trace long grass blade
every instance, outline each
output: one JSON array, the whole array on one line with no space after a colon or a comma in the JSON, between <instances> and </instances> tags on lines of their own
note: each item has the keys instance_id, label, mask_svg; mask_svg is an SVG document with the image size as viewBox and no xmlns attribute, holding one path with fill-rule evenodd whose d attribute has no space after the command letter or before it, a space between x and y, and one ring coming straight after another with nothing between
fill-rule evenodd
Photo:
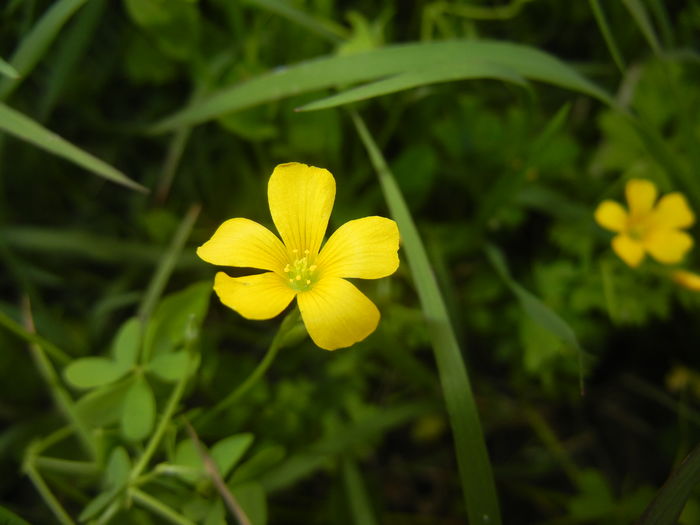
<instances>
[{"instance_id":1,"label":"long grass blade","mask_svg":"<svg viewBox=\"0 0 700 525\"><path fill-rule=\"evenodd\" d=\"M80 7L85 4L88 0L57 0L46 12L22 41L10 60L11 64L20 75L14 80L6 79L0 82L0 100L5 100L19 85L41 59L50 47L63 26Z\"/></svg>"},{"instance_id":2,"label":"long grass blade","mask_svg":"<svg viewBox=\"0 0 700 525\"><path fill-rule=\"evenodd\" d=\"M288 2L277 0L244 0L244 3L256 7L266 10L282 17L334 43L339 43L350 36L349 31L342 26L331 21L318 19L295 7Z\"/></svg>"},{"instance_id":3,"label":"long grass blade","mask_svg":"<svg viewBox=\"0 0 700 525\"><path fill-rule=\"evenodd\" d=\"M622 2L628 10L632 16L640 30L655 54L660 55L662 51L661 46L651 21L645 8L641 0L622 0Z\"/></svg>"},{"instance_id":4,"label":"long grass blade","mask_svg":"<svg viewBox=\"0 0 700 525\"><path fill-rule=\"evenodd\" d=\"M602 34L611 55L620 72L625 72L625 65L622 56L604 12L601 7L599 0L589 0L589 2L598 26Z\"/></svg>"},{"instance_id":5,"label":"long grass blade","mask_svg":"<svg viewBox=\"0 0 700 525\"><path fill-rule=\"evenodd\" d=\"M459 64L440 64L418 71L413 71L400 74L352 89L346 90L341 93L312 102L297 109L297 111L306 111L330 108L383 95L397 92L420 86L460 80L485 78L506 81L521 85L526 85L525 79L512 69L498 64L487 62L467 62Z\"/></svg>"},{"instance_id":6,"label":"long grass blade","mask_svg":"<svg viewBox=\"0 0 700 525\"><path fill-rule=\"evenodd\" d=\"M376 525L377 523L367 491L359 469L355 461L349 458L343 460L342 468L345 491L349 504L354 523L357 525Z\"/></svg>"},{"instance_id":7,"label":"long grass blade","mask_svg":"<svg viewBox=\"0 0 700 525\"><path fill-rule=\"evenodd\" d=\"M0 74L7 76L11 79L15 79L19 78L19 74L13 66L4 60L5 59L0 58Z\"/></svg>"},{"instance_id":8,"label":"long grass blade","mask_svg":"<svg viewBox=\"0 0 700 525\"><path fill-rule=\"evenodd\" d=\"M388 46L368 52L352 55L326 57L275 70L249 80L220 90L157 123L152 129L153 132L163 132L217 118L228 113L275 100L332 87L380 79L395 75L420 71L441 64L457 67L461 64L476 62L488 62L511 70L525 78L549 83L588 94L610 105L616 104L610 95L565 64L551 55L527 46L506 42L463 40L420 43Z\"/></svg>"},{"instance_id":9,"label":"long grass blade","mask_svg":"<svg viewBox=\"0 0 700 525\"><path fill-rule=\"evenodd\" d=\"M146 192L146 188L127 177L125 174L99 159L72 144L28 117L0 102L0 130L37 146L56 155L60 156L92 172L111 181L135 190Z\"/></svg>"},{"instance_id":10,"label":"long grass blade","mask_svg":"<svg viewBox=\"0 0 700 525\"><path fill-rule=\"evenodd\" d=\"M453 432L457 460L470 524L496 525L500 524L500 510L489 457L465 364L442 296L422 242L400 189L383 156L360 116L352 112L352 119L377 173L384 196L392 216L398 224L403 243L403 250L406 255L420 300L435 355L444 397Z\"/></svg>"},{"instance_id":11,"label":"long grass blade","mask_svg":"<svg viewBox=\"0 0 700 525\"><path fill-rule=\"evenodd\" d=\"M638 525L667 525L676 523L688 499L700 480L700 445L692 451L672 474L659 491L638 522Z\"/></svg>"}]
</instances>

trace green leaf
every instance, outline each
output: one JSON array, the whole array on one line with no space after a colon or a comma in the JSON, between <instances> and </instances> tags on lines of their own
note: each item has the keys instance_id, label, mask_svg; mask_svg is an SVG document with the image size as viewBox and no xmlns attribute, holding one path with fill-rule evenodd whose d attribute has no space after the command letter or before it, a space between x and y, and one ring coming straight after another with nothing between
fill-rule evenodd
<instances>
[{"instance_id":1,"label":"green leaf","mask_svg":"<svg viewBox=\"0 0 700 525\"><path fill-rule=\"evenodd\" d=\"M149 371L153 372L157 376L164 381L169 382L175 382L182 378L188 371L188 367L190 363L189 356L187 351L180 351L178 352L161 354L157 356L151 361L147 365Z\"/></svg>"},{"instance_id":2,"label":"green leaf","mask_svg":"<svg viewBox=\"0 0 700 525\"><path fill-rule=\"evenodd\" d=\"M127 11L132 19L147 32L150 37L154 39L161 51L173 59L186 60L196 51L200 30L200 21L197 3L190 0L125 0Z\"/></svg>"},{"instance_id":3,"label":"green leaf","mask_svg":"<svg viewBox=\"0 0 700 525\"><path fill-rule=\"evenodd\" d=\"M66 381L76 388L85 389L93 388L111 383L119 379L127 372L128 368L122 364L107 358L101 357L88 357L75 360L65 368L64 373Z\"/></svg>"},{"instance_id":4,"label":"green leaf","mask_svg":"<svg viewBox=\"0 0 700 525\"><path fill-rule=\"evenodd\" d=\"M690 453L671 475L658 492L638 522L638 525L660 525L675 524L687 501L700 481L700 445Z\"/></svg>"},{"instance_id":5,"label":"green leaf","mask_svg":"<svg viewBox=\"0 0 700 525\"><path fill-rule=\"evenodd\" d=\"M286 453L284 447L277 445L273 445L259 451L236 468L230 480L231 484L239 484L259 477L267 471L280 463L284 458Z\"/></svg>"},{"instance_id":6,"label":"green leaf","mask_svg":"<svg viewBox=\"0 0 700 525\"><path fill-rule=\"evenodd\" d=\"M147 355L157 355L174 350L188 339L196 336L207 311L213 284L209 281L194 284L183 290L167 296L156 309L148 325L144 343Z\"/></svg>"},{"instance_id":7,"label":"green leaf","mask_svg":"<svg viewBox=\"0 0 700 525\"><path fill-rule=\"evenodd\" d=\"M139 378L131 387L128 392L124 401L123 410L121 420L121 427L123 435L130 441L139 441L149 436L154 425L156 408L154 395L148 383L145 378Z\"/></svg>"},{"instance_id":8,"label":"green leaf","mask_svg":"<svg viewBox=\"0 0 700 525\"><path fill-rule=\"evenodd\" d=\"M661 54L662 50L654 29L645 7L641 0L622 0L622 2L628 10L655 54Z\"/></svg>"},{"instance_id":9,"label":"green leaf","mask_svg":"<svg viewBox=\"0 0 700 525\"><path fill-rule=\"evenodd\" d=\"M93 427L100 427L110 425L116 423L119 419L126 396L130 389L134 380L134 376L131 376L122 381L104 386L91 391L79 399L76 403L76 410L80 418L87 424Z\"/></svg>"},{"instance_id":10,"label":"green leaf","mask_svg":"<svg viewBox=\"0 0 700 525\"><path fill-rule=\"evenodd\" d=\"M500 521L500 510L491 466L477 409L463 357L441 292L421 238L398 185L374 139L357 113L351 112L353 121L377 174L386 201L392 216L397 223L402 237L404 254L408 261L423 312L438 368L444 399L452 427L461 483L470 524L498 525Z\"/></svg>"},{"instance_id":11,"label":"green leaf","mask_svg":"<svg viewBox=\"0 0 700 525\"><path fill-rule=\"evenodd\" d=\"M325 109L425 85L461 80L485 78L511 82L523 86L527 85L525 79L512 69L495 63L475 61L474 62L437 64L418 71L410 71L352 89L346 90L338 94L303 105L296 111L305 111Z\"/></svg>"},{"instance_id":12,"label":"green leaf","mask_svg":"<svg viewBox=\"0 0 700 525\"><path fill-rule=\"evenodd\" d=\"M23 39L11 58L10 63L19 75L15 80L5 80L0 83L0 100L5 100L9 95L27 76L50 48L53 42L64 25L80 7L85 4L88 0L58 0L49 8L27 35Z\"/></svg>"},{"instance_id":13,"label":"green leaf","mask_svg":"<svg viewBox=\"0 0 700 525\"><path fill-rule=\"evenodd\" d=\"M123 447L116 447L111 454L105 472L105 490L88 503L83 509L79 517L80 521L87 521L97 516L117 495L127 484L131 467L131 462L127 452Z\"/></svg>"},{"instance_id":14,"label":"green leaf","mask_svg":"<svg viewBox=\"0 0 700 525\"><path fill-rule=\"evenodd\" d=\"M135 363L138 356L139 347L141 336L141 324L138 319L134 317L129 319L123 323L118 332L113 343L112 351L116 362L125 367L130 367Z\"/></svg>"},{"instance_id":15,"label":"green leaf","mask_svg":"<svg viewBox=\"0 0 700 525\"><path fill-rule=\"evenodd\" d=\"M191 471L179 471L178 474L181 478L191 483L195 483L198 478L203 474L203 465L199 453L196 448L195 443L190 439L186 439L178 443L175 452L173 461L177 466L187 467Z\"/></svg>"},{"instance_id":16,"label":"green leaf","mask_svg":"<svg viewBox=\"0 0 700 525\"><path fill-rule=\"evenodd\" d=\"M31 143L49 152L62 157L98 175L111 181L139 191L147 191L144 187L130 179L124 174L106 163L72 144L28 117L0 102L0 131L4 131L18 138Z\"/></svg>"},{"instance_id":17,"label":"green leaf","mask_svg":"<svg viewBox=\"0 0 700 525\"><path fill-rule=\"evenodd\" d=\"M111 454L107 466L105 476L107 486L116 489L120 489L125 486L129 478L129 474L131 469L131 462L128 454L124 448L120 446L114 449Z\"/></svg>"},{"instance_id":18,"label":"green leaf","mask_svg":"<svg viewBox=\"0 0 700 525\"><path fill-rule=\"evenodd\" d=\"M30 525L29 523L3 506L0 506L0 523L4 525Z\"/></svg>"},{"instance_id":19,"label":"green leaf","mask_svg":"<svg viewBox=\"0 0 700 525\"><path fill-rule=\"evenodd\" d=\"M267 521L267 502L265 492L261 484L253 482L237 485L230 487L231 491L252 525L266 525Z\"/></svg>"},{"instance_id":20,"label":"green leaf","mask_svg":"<svg viewBox=\"0 0 700 525\"><path fill-rule=\"evenodd\" d=\"M506 42L467 40L455 40L440 42L417 43L389 46L368 52L353 55L326 57L279 69L229 87L200 100L155 125L153 132L163 132L214 119L231 112L288 97L337 86L379 79L407 73L416 73L439 64L456 67L466 63L487 62L512 71L524 78L546 82L593 96L610 105L614 105L614 101L608 94L564 63L549 54L527 46Z\"/></svg>"},{"instance_id":21,"label":"green leaf","mask_svg":"<svg viewBox=\"0 0 700 525\"><path fill-rule=\"evenodd\" d=\"M7 62L0 57L0 73L12 79L15 79L19 77L19 73Z\"/></svg>"},{"instance_id":22,"label":"green leaf","mask_svg":"<svg viewBox=\"0 0 700 525\"><path fill-rule=\"evenodd\" d=\"M354 523L361 525L375 525L377 522L362 476L354 460L347 458L343 459L343 478L345 491L353 517Z\"/></svg>"},{"instance_id":23,"label":"green leaf","mask_svg":"<svg viewBox=\"0 0 700 525\"><path fill-rule=\"evenodd\" d=\"M536 296L523 287L512 278L502 254L494 245L486 245L485 249L487 256L501 278L518 300L525 313L536 323L551 333L570 347L577 351L579 359L579 372L580 388L583 392L583 366L582 362L584 352L573 330L559 315L546 305Z\"/></svg>"},{"instance_id":24,"label":"green leaf","mask_svg":"<svg viewBox=\"0 0 700 525\"><path fill-rule=\"evenodd\" d=\"M216 443L211 449L210 454L220 472L222 478L225 478L240 460L243 455L253 443L253 435L249 433L242 433L227 437Z\"/></svg>"}]
</instances>

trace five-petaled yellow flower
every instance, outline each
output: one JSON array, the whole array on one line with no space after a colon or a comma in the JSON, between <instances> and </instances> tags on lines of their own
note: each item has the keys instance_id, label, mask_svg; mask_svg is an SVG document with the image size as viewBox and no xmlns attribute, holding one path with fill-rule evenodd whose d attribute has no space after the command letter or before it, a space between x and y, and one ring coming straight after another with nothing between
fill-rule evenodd
<instances>
[{"instance_id":1,"label":"five-petaled yellow flower","mask_svg":"<svg viewBox=\"0 0 700 525\"><path fill-rule=\"evenodd\" d=\"M249 319L267 319L278 316L296 296L303 321L314 343L323 349L330 350L347 347L366 338L378 325L380 314L375 304L345 278L377 279L394 273L398 267L399 232L395 222L386 218L375 216L349 221L333 233L321 249L335 197L335 180L329 171L299 163L287 163L275 167L268 184L268 198L271 216L282 240L262 225L244 218L234 218L223 223L209 240L196 250L199 257L212 264L268 270L260 274L233 278L222 272L216 274L214 288L222 303Z\"/></svg>"},{"instance_id":2,"label":"five-petaled yellow flower","mask_svg":"<svg viewBox=\"0 0 700 525\"><path fill-rule=\"evenodd\" d=\"M696 220L684 196L678 192L669 193L657 201L657 188L651 181L639 179L632 179L627 182L625 190L629 212L619 203L609 200L603 201L595 211L595 220L603 227L617 233L612 240L612 246L617 255L631 267L637 267L648 253L659 262L667 264L679 263L693 244L692 236L680 229L690 227Z\"/></svg>"}]
</instances>

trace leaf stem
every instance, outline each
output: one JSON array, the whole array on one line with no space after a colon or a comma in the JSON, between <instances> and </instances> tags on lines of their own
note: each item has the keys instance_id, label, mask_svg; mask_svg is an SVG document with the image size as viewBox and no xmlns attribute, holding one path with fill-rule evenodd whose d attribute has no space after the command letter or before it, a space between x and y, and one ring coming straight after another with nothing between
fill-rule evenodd
<instances>
[{"instance_id":1,"label":"leaf stem","mask_svg":"<svg viewBox=\"0 0 700 525\"><path fill-rule=\"evenodd\" d=\"M174 524L181 525L196 525L194 522L186 518L169 507L157 499L137 488L133 488L128 492L135 502L148 509Z\"/></svg>"},{"instance_id":2,"label":"leaf stem","mask_svg":"<svg viewBox=\"0 0 700 525\"><path fill-rule=\"evenodd\" d=\"M299 320L299 314L296 308L287 315L282 323L277 333L273 339L264 357L253 371L236 389L231 392L223 399L215 405L212 409L195 421L200 428L204 427L210 422L223 410L231 406L254 386L264 374L273 362L278 352L283 345L285 337Z\"/></svg>"},{"instance_id":3,"label":"leaf stem","mask_svg":"<svg viewBox=\"0 0 700 525\"><path fill-rule=\"evenodd\" d=\"M75 525L75 523L54 495L44 480L36 469L34 462L34 457L30 457L25 460L23 467L24 471L30 479L41 497L50 509L58 521L63 525Z\"/></svg>"}]
</instances>

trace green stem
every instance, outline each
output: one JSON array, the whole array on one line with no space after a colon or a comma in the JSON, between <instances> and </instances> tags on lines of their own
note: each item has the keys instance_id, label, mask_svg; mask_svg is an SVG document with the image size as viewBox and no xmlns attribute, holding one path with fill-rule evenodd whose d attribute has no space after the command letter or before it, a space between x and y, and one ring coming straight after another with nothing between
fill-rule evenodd
<instances>
[{"instance_id":1,"label":"green stem","mask_svg":"<svg viewBox=\"0 0 700 525\"><path fill-rule=\"evenodd\" d=\"M36 456L34 464L39 468L43 470L49 470L59 472L66 474L70 474L82 476L91 476L98 473L98 469L96 464L91 462L68 460L57 458L41 456Z\"/></svg>"},{"instance_id":2,"label":"green stem","mask_svg":"<svg viewBox=\"0 0 700 525\"><path fill-rule=\"evenodd\" d=\"M479 417L466 368L448 312L420 236L398 185L375 141L359 115L353 109L350 114L358 134L362 140L377 174L380 185L391 214L396 221L403 241L403 249L409 264L431 340L447 410L453 431L455 449L470 525L500 525L500 510L490 462Z\"/></svg>"},{"instance_id":3,"label":"green stem","mask_svg":"<svg viewBox=\"0 0 700 525\"><path fill-rule=\"evenodd\" d=\"M175 267L179 255L183 248L186 241L189 236L201 209L199 203L191 206L175 233L168 249L162 257L145 293L139 308L137 315L143 324L145 332L145 327ZM142 362L147 362L150 356L142 354Z\"/></svg>"},{"instance_id":4,"label":"green stem","mask_svg":"<svg viewBox=\"0 0 700 525\"><path fill-rule=\"evenodd\" d=\"M38 345L44 349L54 359L64 365L71 362L72 358L65 352L52 343L38 335L27 330L18 323L1 311L0 312L0 326L2 326L17 336L29 343Z\"/></svg>"},{"instance_id":5,"label":"green stem","mask_svg":"<svg viewBox=\"0 0 700 525\"><path fill-rule=\"evenodd\" d=\"M35 468L33 458L29 458L25 461L24 470L30 479L44 501L50 509L58 521L63 525L75 525L75 523L68 514L60 503L53 494L44 480Z\"/></svg>"},{"instance_id":6,"label":"green stem","mask_svg":"<svg viewBox=\"0 0 700 525\"><path fill-rule=\"evenodd\" d=\"M133 481L139 477L156 451L159 444L175 412L184 392L190 374L185 373L180 379L171 393L169 400L159 422L158 426L152 435L144 451L136 464L131 471L130 478ZM190 371L190 366L186 367ZM190 356L190 364L192 360Z\"/></svg>"},{"instance_id":7,"label":"green stem","mask_svg":"<svg viewBox=\"0 0 700 525\"><path fill-rule=\"evenodd\" d=\"M146 493L136 488L132 488L129 492L135 502L148 509L174 524L181 525L196 525L195 522L191 521L164 504L162 502Z\"/></svg>"},{"instance_id":8,"label":"green stem","mask_svg":"<svg viewBox=\"0 0 700 525\"><path fill-rule=\"evenodd\" d=\"M283 346L285 337L294 325L298 322L299 318L298 310L294 309L286 317L270 345L263 359L243 383L230 393L210 410L196 421L198 427L203 428L209 423L222 411L230 407L256 384L265 373L272 363L281 347Z\"/></svg>"},{"instance_id":9,"label":"green stem","mask_svg":"<svg viewBox=\"0 0 700 525\"><path fill-rule=\"evenodd\" d=\"M60 382L59 378L50 361L45 354L43 348L40 344L33 343L29 345L34 360L50 391L55 402L62 411L68 420L73 426L88 455L93 459L98 458L98 452L93 437L88 428L77 414L72 398L64 389ZM28 305L26 309L27 320L30 324L30 329L34 327ZM28 333L32 333L31 329Z\"/></svg>"}]
</instances>

